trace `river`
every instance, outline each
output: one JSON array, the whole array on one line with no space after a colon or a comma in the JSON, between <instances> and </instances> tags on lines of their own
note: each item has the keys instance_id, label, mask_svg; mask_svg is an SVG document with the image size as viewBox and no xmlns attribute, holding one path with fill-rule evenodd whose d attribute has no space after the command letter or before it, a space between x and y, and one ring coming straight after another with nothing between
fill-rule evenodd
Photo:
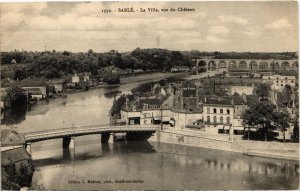
<instances>
[{"instance_id":1,"label":"river","mask_svg":"<svg viewBox=\"0 0 300 191\"><path fill-rule=\"evenodd\" d=\"M42 185L47 189L151 189L297 189L299 185L299 164L295 162L263 158L250 157L235 153L154 142L120 142L100 144L100 135L90 135L75 138L75 150L62 149L62 140L51 140L31 144L32 155L36 168L32 180L34 184ZM19 132L27 132L76 126L103 124L109 123L108 112L113 102L113 98L103 95L111 91L119 90L126 94L139 83L132 83L113 88L106 88L87 91L69 95L65 98L58 98L29 107L27 112L21 111L6 113L6 121L13 121Z\"/></svg>"}]
</instances>

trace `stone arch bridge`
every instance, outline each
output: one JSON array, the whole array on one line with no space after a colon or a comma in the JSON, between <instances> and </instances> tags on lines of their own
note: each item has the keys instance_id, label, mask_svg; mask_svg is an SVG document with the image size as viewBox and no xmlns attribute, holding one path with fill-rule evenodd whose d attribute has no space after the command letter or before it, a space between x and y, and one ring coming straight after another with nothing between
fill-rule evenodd
<instances>
[{"instance_id":1,"label":"stone arch bridge","mask_svg":"<svg viewBox=\"0 0 300 191\"><path fill-rule=\"evenodd\" d=\"M194 58L192 59L191 59L196 67L204 67L209 70L214 70L218 68L236 69L243 70L298 70L298 61L297 59L287 60L278 60L274 59L270 60L254 59L216 59L198 58Z\"/></svg>"}]
</instances>

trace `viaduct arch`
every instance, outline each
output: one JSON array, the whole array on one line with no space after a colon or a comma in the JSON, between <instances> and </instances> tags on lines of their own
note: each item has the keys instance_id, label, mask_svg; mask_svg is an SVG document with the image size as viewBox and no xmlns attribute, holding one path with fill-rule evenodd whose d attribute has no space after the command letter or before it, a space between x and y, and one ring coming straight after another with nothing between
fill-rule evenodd
<instances>
[{"instance_id":1,"label":"viaduct arch","mask_svg":"<svg viewBox=\"0 0 300 191\"><path fill-rule=\"evenodd\" d=\"M242 70L298 70L298 61L297 59L289 60L277 60L273 59L271 60L249 59L219 59L195 58L191 60L194 60L195 66L200 67L205 67L209 70L215 70L218 68L224 68Z\"/></svg>"}]
</instances>

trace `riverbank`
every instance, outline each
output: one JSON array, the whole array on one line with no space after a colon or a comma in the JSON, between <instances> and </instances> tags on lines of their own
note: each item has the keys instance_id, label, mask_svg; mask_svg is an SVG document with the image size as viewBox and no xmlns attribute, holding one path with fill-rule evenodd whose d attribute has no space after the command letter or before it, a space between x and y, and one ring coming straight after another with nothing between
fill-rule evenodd
<instances>
[{"instance_id":1,"label":"riverbank","mask_svg":"<svg viewBox=\"0 0 300 191\"><path fill-rule=\"evenodd\" d=\"M187 73L171 73L153 72L155 73L138 74L134 74L134 76L128 76L120 78L120 84L108 84L104 83L96 86L91 86L87 89L81 88L83 89L67 89L67 90L63 92L58 94L54 94L53 96L48 98L48 100L51 100L56 98L65 97L70 94L78 93L87 91L92 90L104 88L109 88L118 87L118 86L132 83L145 82L143 83L151 82L155 81L154 82L164 79L172 77L183 77L187 75ZM42 100L36 101L30 104L36 104L42 101L44 101L44 99Z\"/></svg>"},{"instance_id":2,"label":"riverbank","mask_svg":"<svg viewBox=\"0 0 300 191\"><path fill-rule=\"evenodd\" d=\"M264 157L278 159L290 160L295 161L299 161L299 143L284 143L276 142L254 141L242 140L240 136L234 136L230 139L229 135L223 134L215 134L185 129L165 128L164 130L155 133L155 135L150 138L149 141L154 141L168 143L197 147L212 149L221 150L232 152L240 153L248 156L259 157Z\"/></svg>"}]
</instances>

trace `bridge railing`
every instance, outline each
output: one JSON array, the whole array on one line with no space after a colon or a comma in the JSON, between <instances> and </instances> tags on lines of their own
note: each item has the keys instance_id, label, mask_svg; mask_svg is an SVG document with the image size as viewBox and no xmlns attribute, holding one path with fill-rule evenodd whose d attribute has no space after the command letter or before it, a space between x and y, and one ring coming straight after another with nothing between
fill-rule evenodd
<instances>
[{"instance_id":1,"label":"bridge railing","mask_svg":"<svg viewBox=\"0 0 300 191\"><path fill-rule=\"evenodd\" d=\"M71 136L75 136L85 134L97 133L106 132L114 132L135 131L156 131L159 127L158 125L138 126L128 126L130 125L124 126L108 126L102 125L98 126L94 125L96 126L83 126L68 128L58 129L43 131L25 133L25 139L28 140L44 139L58 137Z\"/></svg>"}]
</instances>

